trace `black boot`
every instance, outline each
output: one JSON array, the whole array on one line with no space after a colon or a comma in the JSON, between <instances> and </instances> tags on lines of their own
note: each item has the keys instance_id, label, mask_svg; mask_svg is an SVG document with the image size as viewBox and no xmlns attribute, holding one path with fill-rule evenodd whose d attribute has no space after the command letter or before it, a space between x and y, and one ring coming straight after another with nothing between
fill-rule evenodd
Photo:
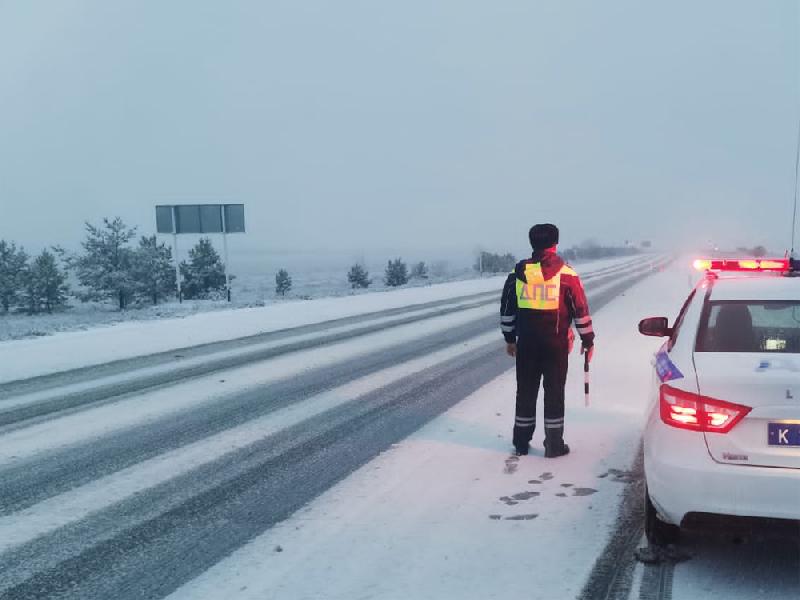
<instances>
[{"instance_id":1,"label":"black boot","mask_svg":"<svg viewBox=\"0 0 800 600\"><path fill-rule=\"evenodd\" d=\"M530 445L526 444L524 446L518 445L520 446L515 446L515 455L518 456L523 456L528 455L529 451L529 446Z\"/></svg>"},{"instance_id":2,"label":"black boot","mask_svg":"<svg viewBox=\"0 0 800 600\"><path fill-rule=\"evenodd\" d=\"M554 458L568 454L570 450L568 445L563 442L563 434L564 428L563 427L550 427L545 430L545 436L544 445L546 458Z\"/></svg>"},{"instance_id":3,"label":"black boot","mask_svg":"<svg viewBox=\"0 0 800 600\"><path fill-rule=\"evenodd\" d=\"M568 445L562 441L560 445L551 445L545 444L545 458L555 458L569 454L570 450Z\"/></svg>"}]
</instances>

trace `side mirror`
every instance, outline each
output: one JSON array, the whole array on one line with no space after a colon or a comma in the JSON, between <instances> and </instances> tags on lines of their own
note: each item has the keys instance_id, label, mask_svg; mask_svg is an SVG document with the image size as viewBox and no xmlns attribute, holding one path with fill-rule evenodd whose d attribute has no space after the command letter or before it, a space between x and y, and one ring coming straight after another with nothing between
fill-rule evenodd
<instances>
[{"instance_id":1,"label":"side mirror","mask_svg":"<svg viewBox=\"0 0 800 600\"><path fill-rule=\"evenodd\" d=\"M668 319L665 317L652 317L641 320L638 326L639 332L644 336L663 337L670 336L672 332L668 325Z\"/></svg>"}]
</instances>

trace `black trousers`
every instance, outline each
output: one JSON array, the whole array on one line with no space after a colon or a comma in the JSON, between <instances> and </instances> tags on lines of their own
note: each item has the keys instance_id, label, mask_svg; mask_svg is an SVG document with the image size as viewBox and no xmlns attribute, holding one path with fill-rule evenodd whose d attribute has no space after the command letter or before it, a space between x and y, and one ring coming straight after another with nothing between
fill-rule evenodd
<instances>
[{"instance_id":1,"label":"black trousers","mask_svg":"<svg viewBox=\"0 0 800 600\"><path fill-rule=\"evenodd\" d=\"M545 447L557 449L563 445L564 417L564 392L568 367L568 342L564 340L553 340L548 343L527 342L520 339L517 344L516 367L517 386L515 423L513 433L513 442L516 447L526 447L531 440L536 426L536 406L539 389L542 382L544 390L544 419Z\"/></svg>"}]
</instances>

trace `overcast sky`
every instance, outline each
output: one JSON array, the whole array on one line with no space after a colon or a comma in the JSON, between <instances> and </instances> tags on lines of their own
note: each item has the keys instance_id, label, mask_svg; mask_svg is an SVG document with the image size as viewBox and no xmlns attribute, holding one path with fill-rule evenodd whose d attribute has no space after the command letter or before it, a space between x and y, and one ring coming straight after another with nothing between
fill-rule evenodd
<instances>
[{"instance_id":1,"label":"overcast sky","mask_svg":"<svg viewBox=\"0 0 800 600\"><path fill-rule=\"evenodd\" d=\"M0 236L36 249L50 242L74 247L82 236L82 223L117 214L144 233L153 232L155 203L240 202L246 205L249 232L234 244L264 253L306 252L417 255L468 251L478 246L525 253L527 228L539 220L558 223L567 246L591 237L604 242L650 239L660 243L764 244L782 250L789 242L800 95L800 1L570 2L431 0L242 1L0 0Z\"/></svg>"}]
</instances>

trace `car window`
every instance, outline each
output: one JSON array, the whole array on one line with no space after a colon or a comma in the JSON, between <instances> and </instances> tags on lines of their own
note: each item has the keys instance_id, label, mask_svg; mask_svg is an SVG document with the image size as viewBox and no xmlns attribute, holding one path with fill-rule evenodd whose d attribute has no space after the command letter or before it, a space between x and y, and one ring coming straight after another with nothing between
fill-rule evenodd
<instances>
[{"instance_id":1,"label":"car window","mask_svg":"<svg viewBox=\"0 0 800 600\"><path fill-rule=\"evenodd\" d=\"M796 353L800 352L800 301L716 301L710 303L702 318L696 348L697 352L751 352Z\"/></svg>"},{"instance_id":2,"label":"car window","mask_svg":"<svg viewBox=\"0 0 800 600\"><path fill-rule=\"evenodd\" d=\"M670 351L674 346L677 340L679 332L684 320L685 315L697 291L693 290L687 298L679 312L672 329L672 333L668 342L667 350Z\"/></svg>"}]
</instances>

